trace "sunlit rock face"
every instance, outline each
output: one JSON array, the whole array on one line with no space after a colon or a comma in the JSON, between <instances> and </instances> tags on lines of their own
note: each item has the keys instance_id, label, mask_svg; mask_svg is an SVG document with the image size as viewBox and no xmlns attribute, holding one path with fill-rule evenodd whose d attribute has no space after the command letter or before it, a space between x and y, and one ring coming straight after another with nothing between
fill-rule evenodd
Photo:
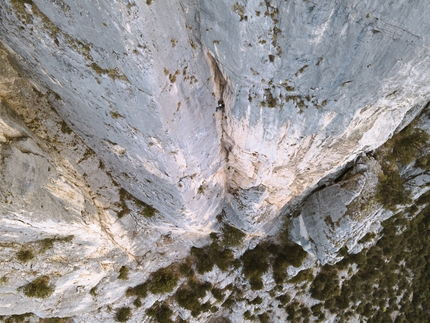
<instances>
[{"instance_id":1,"label":"sunlit rock face","mask_svg":"<svg viewBox=\"0 0 430 323\"><path fill-rule=\"evenodd\" d=\"M255 231L275 218L288 201L310 189L323 177L355 157L357 153L375 148L387 139L411 107L427 99L429 88L427 82L428 64L427 51L429 22L426 18L429 4L424 2L411 6L406 2L377 4L371 1L317 4L306 1L251 1L234 4L228 1L133 2L43 1L14 1L1 3L1 27L3 42L22 58L20 62L43 91L49 89L57 94L56 109L69 126L91 146L124 188L137 198L154 206L175 225L190 229L210 226L221 209L224 198L233 206L229 216L246 230ZM226 103L226 114L215 113L216 100L222 96Z\"/></svg>"},{"instance_id":2,"label":"sunlit rock face","mask_svg":"<svg viewBox=\"0 0 430 323\"><path fill-rule=\"evenodd\" d=\"M133 272L131 280L142 281L152 272L186 256L191 245L205 245L210 231L218 229L216 217L224 208L227 221L251 234L244 248L277 231L280 220L292 204L312 192L292 226L292 237L322 263L337 261L339 250L346 245L350 249L370 230L376 230L383 216L377 203L361 208L360 196L374 194L379 169L373 158L364 154L383 144L401 124L405 124L429 98L429 3L354 1L316 3L302 0L254 1L147 1L5 0L0 3L0 136L1 258L9 285L1 285L3 315L31 311L43 317L79 315L119 300L130 283L117 280L119 268L126 264ZM44 304L24 296L19 289L38 275L49 274L57 290ZM352 160L355 167L342 182L324 183L331 173L338 173ZM24 263L16 260L16 254L25 246L35 251L35 259ZM142 201L158 210L151 219L140 216ZM225 111L214 110L221 97L225 103ZM44 250L43 239L54 239L53 246ZM428 179L416 176L412 185L419 186ZM234 278L220 275L219 282L231 282ZM264 284L274 284L268 273Z\"/></svg>"},{"instance_id":3,"label":"sunlit rock face","mask_svg":"<svg viewBox=\"0 0 430 323\"><path fill-rule=\"evenodd\" d=\"M178 229L158 213L151 218L144 218L140 204L121 189L92 150L68 128L49 103L56 98L52 93L43 94L34 89L34 85L12 68L13 58L0 48L0 248L0 261L3 265L0 274L0 315L34 313L41 317L66 317L89 312L118 300L130 285L129 281L118 279L120 268L126 265L130 270L130 280L144 280L154 271L188 255L189 246L205 243L198 240L203 235ZM48 277L52 293L45 299L29 297L24 292L24 286L41 277Z\"/></svg>"}]
</instances>

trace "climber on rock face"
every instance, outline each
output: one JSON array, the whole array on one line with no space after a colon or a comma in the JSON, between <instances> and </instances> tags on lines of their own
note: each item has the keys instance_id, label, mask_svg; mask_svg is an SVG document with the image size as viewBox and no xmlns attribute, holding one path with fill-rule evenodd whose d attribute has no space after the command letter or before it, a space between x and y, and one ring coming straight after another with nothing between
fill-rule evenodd
<instances>
[{"instance_id":1,"label":"climber on rock face","mask_svg":"<svg viewBox=\"0 0 430 323\"><path fill-rule=\"evenodd\" d=\"M224 112L225 106L224 102L221 98L219 101L218 99L218 106L216 108L216 112L218 112L218 110L222 110L220 111Z\"/></svg>"}]
</instances>

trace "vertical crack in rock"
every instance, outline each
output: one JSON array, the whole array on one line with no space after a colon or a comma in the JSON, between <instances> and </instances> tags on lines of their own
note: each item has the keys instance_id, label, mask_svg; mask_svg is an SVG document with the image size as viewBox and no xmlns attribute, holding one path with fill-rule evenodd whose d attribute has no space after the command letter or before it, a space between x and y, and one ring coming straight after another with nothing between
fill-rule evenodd
<instances>
[{"instance_id":1,"label":"vertical crack in rock","mask_svg":"<svg viewBox=\"0 0 430 323\"><path fill-rule=\"evenodd\" d=\"M225 100L230 99L232 93L230 83L228 80L228 76L223 73L219 65L220 64L207 49L205 52L208 63L211 73L211 77L213 78L214 92L216 97Z\"/></svg>"}]
</instances>

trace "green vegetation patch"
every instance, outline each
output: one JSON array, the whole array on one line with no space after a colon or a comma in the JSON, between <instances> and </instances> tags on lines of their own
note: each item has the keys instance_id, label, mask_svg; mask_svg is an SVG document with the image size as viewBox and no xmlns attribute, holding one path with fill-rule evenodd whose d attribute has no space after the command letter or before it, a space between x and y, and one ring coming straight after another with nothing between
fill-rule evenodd
<instances>
[{"instance_id":1,"label":"green vegetation patch","mask_svg":"<svg viewBox=\"0 0 430 323\"><path fill-rule=\"evenodd\" d=\"M261 279L262 274L264 274L269 269L269 265L268 258L270 254L266 247L261 244L252 249L253 250L248 250L242 255L241 259L243 263L243 273L246 278L250 280L251 288L253 290L258 290L263 288L263 283Z\"/></svg>"},{"instance_id":2,"label":"green vegetation patch","mask_svg":"<svg viewBox=\"0 0 430 323\"><path fill-rule=\"evenodd\" d=\"M408 165L417 159L416 164L426 169L428 160L427 155L420 157L423 153L423 149L428 145L429 137L428 132L417 128L417 119L395 135L380 148L376 156L381 165L383 173L379 175L379 180L377 188L376 199L387 209L395 211L397 205L403 205L411 203L411 191L404 189L403 180L399 174L398 163L404 165Z\"/></svg>"},{"instance_id":3,"label":"green vegetation patch","mask_svg":"<svg viewBox=\"0 0 430 323\"><path fill-rule=\"evenodd\" d=\"M140 298L136 298L133 302L133 304L136 308L140 308L142 305L141 299Z\"/></svg>"},{"instance_id":4,"label":"green vegetation patch","mask_svg":"<svg viewBox=\"0 0 430 323\"><path fill-rule=\"evenodd\" d=\"M400 175L397 168L392 165L388 166L388 165L382 165L383 173L379 175L379 179L377 187L376 199L387 209L394 211L396 210L397 205L402 205L411 203L411 192L405 189L403 185L403 180Z\"/></svg>"},{"instance_id":5,"label":"green vegetation patch","mask_svg":"<svg viewBox=\"0 0 430 323\"><path fill-rule=\"evenodd\" d=\"M225 297L225 293L222 290L218 288L214 288L211 290L212 294L217 301L223 301Z\"/></svg>"},{"instance_id":6,"label":"green vegetation patch","mask_svg":"<svg viewBox=\"0 0 430 323\"><path fill-rule=\"evenodd\" d=\"M143 298L147 297L148 293L148 286L146 282L141 284L128 288L126 292L126 296L132 296L134 295L140 297L138 298Z\"/></svg>"},{"instance_id":7,"label":"green vegetation patch","mask_svg":"<svg viewBox=\"0 0 430 323\"><path fill-rule=\"evenodd\" d=\"M340 291L339 285L338 274L337 270L333 267L328 266L324 266L322 270L317 275L312 283L310 291L311 292L311 296L319 300L324 300L329 296L333 297L339 295Z\"/></svg>"},{"instance_id":8,"label":"green vegetation patch","mask_svg":"<svg viewBox=\"0 0 430 323\"><path fill-rule=\"evenodd\" d=\"M23 248L17 252L16 257L20 262L27 262L34 258L34 255L32 250L31 249Z\"/></svg>"},{"instance_id":9,"label":"green vegetation patch","mask_svg":"<svg viewBox=\"0 0 430 323\"><path fill-rule=\"evenodd\" d=\"M51 286L50 287L49 282L50 280L48 276L42 276L37 278L31 282L21 287L25 296L29 297L42 298L47 298L53 293L55 289Z\"/></svg>"},{"instance_id":10,"label":"green vegetation patch","mask_svg":"<svg viewBox=\"0 0 430 323\"><path fill-rule=\"evenodd\" d=\"M303 270L301 271L295 276L288 281L291 283L293 283L297 284L301 283L305 281L313 281L314 278L312 269L306 269L308 270Z\"/></svg>"},{"instance_id":11,"label":"green vegetation patch","mask_svg":"<svg viewBox=\"0 0 430 323\"><path fill-rule=\"evenodd\" d=\"M400 132L391 138L387 143L387 145L393 145L393 155L397 161L403 164L403 165L407 165L416 160L419 156L423 147L426 145L430 138L427 132L416 127L414 121Z\"/></svg>"},{"instance_id":12,"label":"green vegetation patch","mask_svg":"<svg viewBox=\"0 0 430 323\"><path fill-rule=\"evenodd\" d=\"M146 314L154 319L155 322L160 323L171 323L175 322L171 319L172 314L173 316L173 311L169 308L167 304L165 303L156 302L153 306L146 311Z\"/></svg>"},{"instance_id":13,"label":"green vegetation patch","mask_svg":"<svg viewBox=\"0 0 430 323\"><path fill-rule=\"evenodd\" d=\"M32 316L33 318L33 314L31 313L25 313L23 314L7 316L0 316L0 320L5 323L19 323L30 322L28 321Z\"/></svg>"},{"instance_id":14,"label":"green vegetation patch","mask_svg":"<svg viewBox=\"0 0 430 323\"><path fill-rule=\"evenodd\" d=\"M261 323L270 323L270 317L268 313L264 313L259 315L258 314L258 318Z\"/></svg>"},{"instance_id":15,"label":"green vegetation patch","mask_svg":"<svg viewBox=\"0 0 430 323\"><path fill-rule=\"evenodd\" d=\"M225 248L221 246L215 241L208 246L201 248L191 247L191 254L195 256L196 265L196 269L199 274L203 274L212 270L215 264L221 271L225 272L228 270L234 260L234 256L232 250Z\"/></svg>"},{"instance_id":16,"label":"green vegetation patch","mask_svg":"<svg viewBox=\"0 0 430 323\"><path fill-rule=\"evenodd\" d=\"M244 233L240 230L230 225L225 223L222 228L223 238L222 237L223 244L227 247L236 247L241 245L246 235L245 233Z\"/></svg>"},{"instance_id":17,"label":"green vegetation patch","mask_svg":"<svg viewBox=\"0 0 430 323\"><path fill-rule=\"evenodd\" d=\"M171 266L159 269L159 270L151 274L150 278L145 282L134 287L129 287L126 292L126 296L136 296L139 298L143 298L147 297L149 291L153 294L160 294L169 293L173 291L177 285L179 278L179 269L178 271L179 264L175 263L171 265Z\"/></svg>"},{"instance_id":18,"label":"green vegetation patch","mask_svg":"<svg viewBox=\"0 0 430 323\"><path fill-rule=\"evenodd\" d=\"M52 318L48 318L40 319L38 323L67 323L71 322L71 319L69 318L64 318L54 317L50 317Z\"/></svg>"},{"instance_id":19,"label":"green vegetation patch","mask_svg":"<svg viewBox=\"0 0 430 323\"><path fill-rule=\"evenodd\" d=\"M142 215L147 218L151 218L154 217L157 211L155 208L149 205L145 205L145 206L141 212L139 213Z\"/></svg>"},{"instance_id":20,"label":"green vegetation patch","mask_svg":"<svg viewBox=\"0 0 430 323\"><path fill-rule=\"evenodd\" d=\"M115 316L115 320L119 322L124 322L128 321L131 316L131 309L128 307L124 307L117 309Z\"/></svg>"},{"instance_id":21,"label":"green vegetation patch","mask_svg":"<svg viewBox=\"0 0 430 323\"><path fill-rule=\"evenodd\" d=\"M158 294L169 293L173 291L176 286L178 282L179 278L178 274L171 269L173 268L166 267L168 268L163 268L153 273L149 281L149 291L154 294Z\"/></svg>"},{"instance_id":22,"label":"green vegetation patch","mask_svg":"<svg viewBox=\"0 0 430 323\"><path fill-rule=\"evenodd\" d=\"M128 278L129 272L129 268L125 266L122 266L120 269L118 279L124 280L128 280L129 276Z\"/></svg>"},{"instance_id":23,"label":"green vegetation patch","mask_svg":"<svg viewBox=\"0 0 430 323\"><path fill-rule=\"evenodd\" d=\"M257 296L256 298L255 298L251 301L249 301L249 304L256 305L257 305L261 304L263 300L262 298Z\"/></svg>"},{"instance_id":24,"label":"green vegetation patch","mask_svg":"<svg viewBox=\"0 0 430 323\"><path fill-rule=\"evenodd\" d=\"M285 295L281 295L277 297L276 296L276 300L278 300L280 304L281 308L282 307L289 303L291 299L291 297L287 294L283 294Z\"/></svg>"},{"instance_id":25,"label":"green vegetation patch","mask_svg":"<svg viewBox=\"0 0 430 323\"><path fill-rule=\"evenodd\" d=\"M311 308L313 314L322 316L322 307L336 314L339 321L347 321L351 315L351 310L366 322L393 322L392 316L395 311L394 322L428 322L428 313L426 309L430 308L430 253L430 206L428 206L411 220L400 213L383 222L382 238L371 249L366 249L355 255L348 255L339 263L331 267L326 265L316 277L311 287L312 296L324 302L315 307ZM358 271L340 285L338 279L338 269L343 269L355 263L358 267Z\"/></svg>"},{"instance_id":26,"label":"green vegetation patch","mask_svg":"<svg viewBox=\"0 0 430 323\"><path fill-rule=\"evenodd\" d=\"M201 304L200 299L206 296L206 293L212 289L212 284L206 282L202 282L195 279L190 279L187 284L182 285L177 291L174 296L178 304L182 307L191 311L191 313L194 317L198 316L202 312L206 312L212 309L209 303Z\"/></svg>"},{"instance_id":27,"label":"green vegetation patch","mask_svg":"<svg viewBox=\"0 0 430 323\"><path fill-rule=\"evenodd\" d=\"M39 252L42 253L46 252L48 250L53 248L55 242L70 242L73 240L74 236L75 235L71 235L63 237L46 238L42 240L39 241L40 248Z\"/></svg>"},{"instance_id":28,"label":"green vegetation patch","mask_svg":"<svg viewBox=\"0 0 430 323\"><path fill-rule=\"evenodd\" d=\"M288 243L281 247L280 246L281 250L275 256L273 264L273 275L274 279L277 284L282 284L285 280L287 276L286 271L288 266L300 267L304 259L306 258L307 254L302 248L301 246L292 243Z\"/></svg>"},{"instance_id":29,"label":"green vegetation patch","mask_svg":"<svg viewBox=\"0 0 430 323\"><path fill-rule=\"evenodd\" d=\"M155 216L158 211L153 207L147 204L140 200L133 198L136 207L140 209L140 214L145 217L147 218L151 218Z\"/></svg>"},{"instance_id":30,"label":"green vegetation patch","mask_svg":"<svg viewBox=\"0 0 430 323\"><path fill-rule=\"evenodd\" d=\"M9 278L5 275L4 274L1 278L0 276L0 284L7 284L9 282Z\"/></svg>"}]
</instances>

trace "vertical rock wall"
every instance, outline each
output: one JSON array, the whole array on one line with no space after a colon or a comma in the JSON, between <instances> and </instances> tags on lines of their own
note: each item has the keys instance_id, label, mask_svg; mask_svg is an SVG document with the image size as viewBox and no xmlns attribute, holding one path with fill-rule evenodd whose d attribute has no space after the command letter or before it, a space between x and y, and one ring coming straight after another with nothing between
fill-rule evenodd
<instances>
[{"instance_id":1,"label":"vertical rock wall","mask_svg":"<svg viewBox=\"0 0 430 323\"><path fill-rule=\"evenodd\" d=\"M2 41L21 61L42 92L53 91L57 100L55 107L63 119L101 158L120 184L135 197L157 208L171 223L190 230L212 225L215 216L221 209L224 196L231 206L230 219L248 231L266 230L263 225L272 221L292 198L308 192L322 178L354 158L358 153L376 148L390 136L409 109L426 101L429 93L428 79L429 63L427 49L429 24L426 18L429 5L423 1L413 6L406 2L377 4L371 1L316 3L308 1L181 1L166 3L160 1L106 2L31 0L27 1L9 0L0 5ZM226 102L225 115L215 114L214 108L220 95Z\"/></svg>"}]
</instances>

